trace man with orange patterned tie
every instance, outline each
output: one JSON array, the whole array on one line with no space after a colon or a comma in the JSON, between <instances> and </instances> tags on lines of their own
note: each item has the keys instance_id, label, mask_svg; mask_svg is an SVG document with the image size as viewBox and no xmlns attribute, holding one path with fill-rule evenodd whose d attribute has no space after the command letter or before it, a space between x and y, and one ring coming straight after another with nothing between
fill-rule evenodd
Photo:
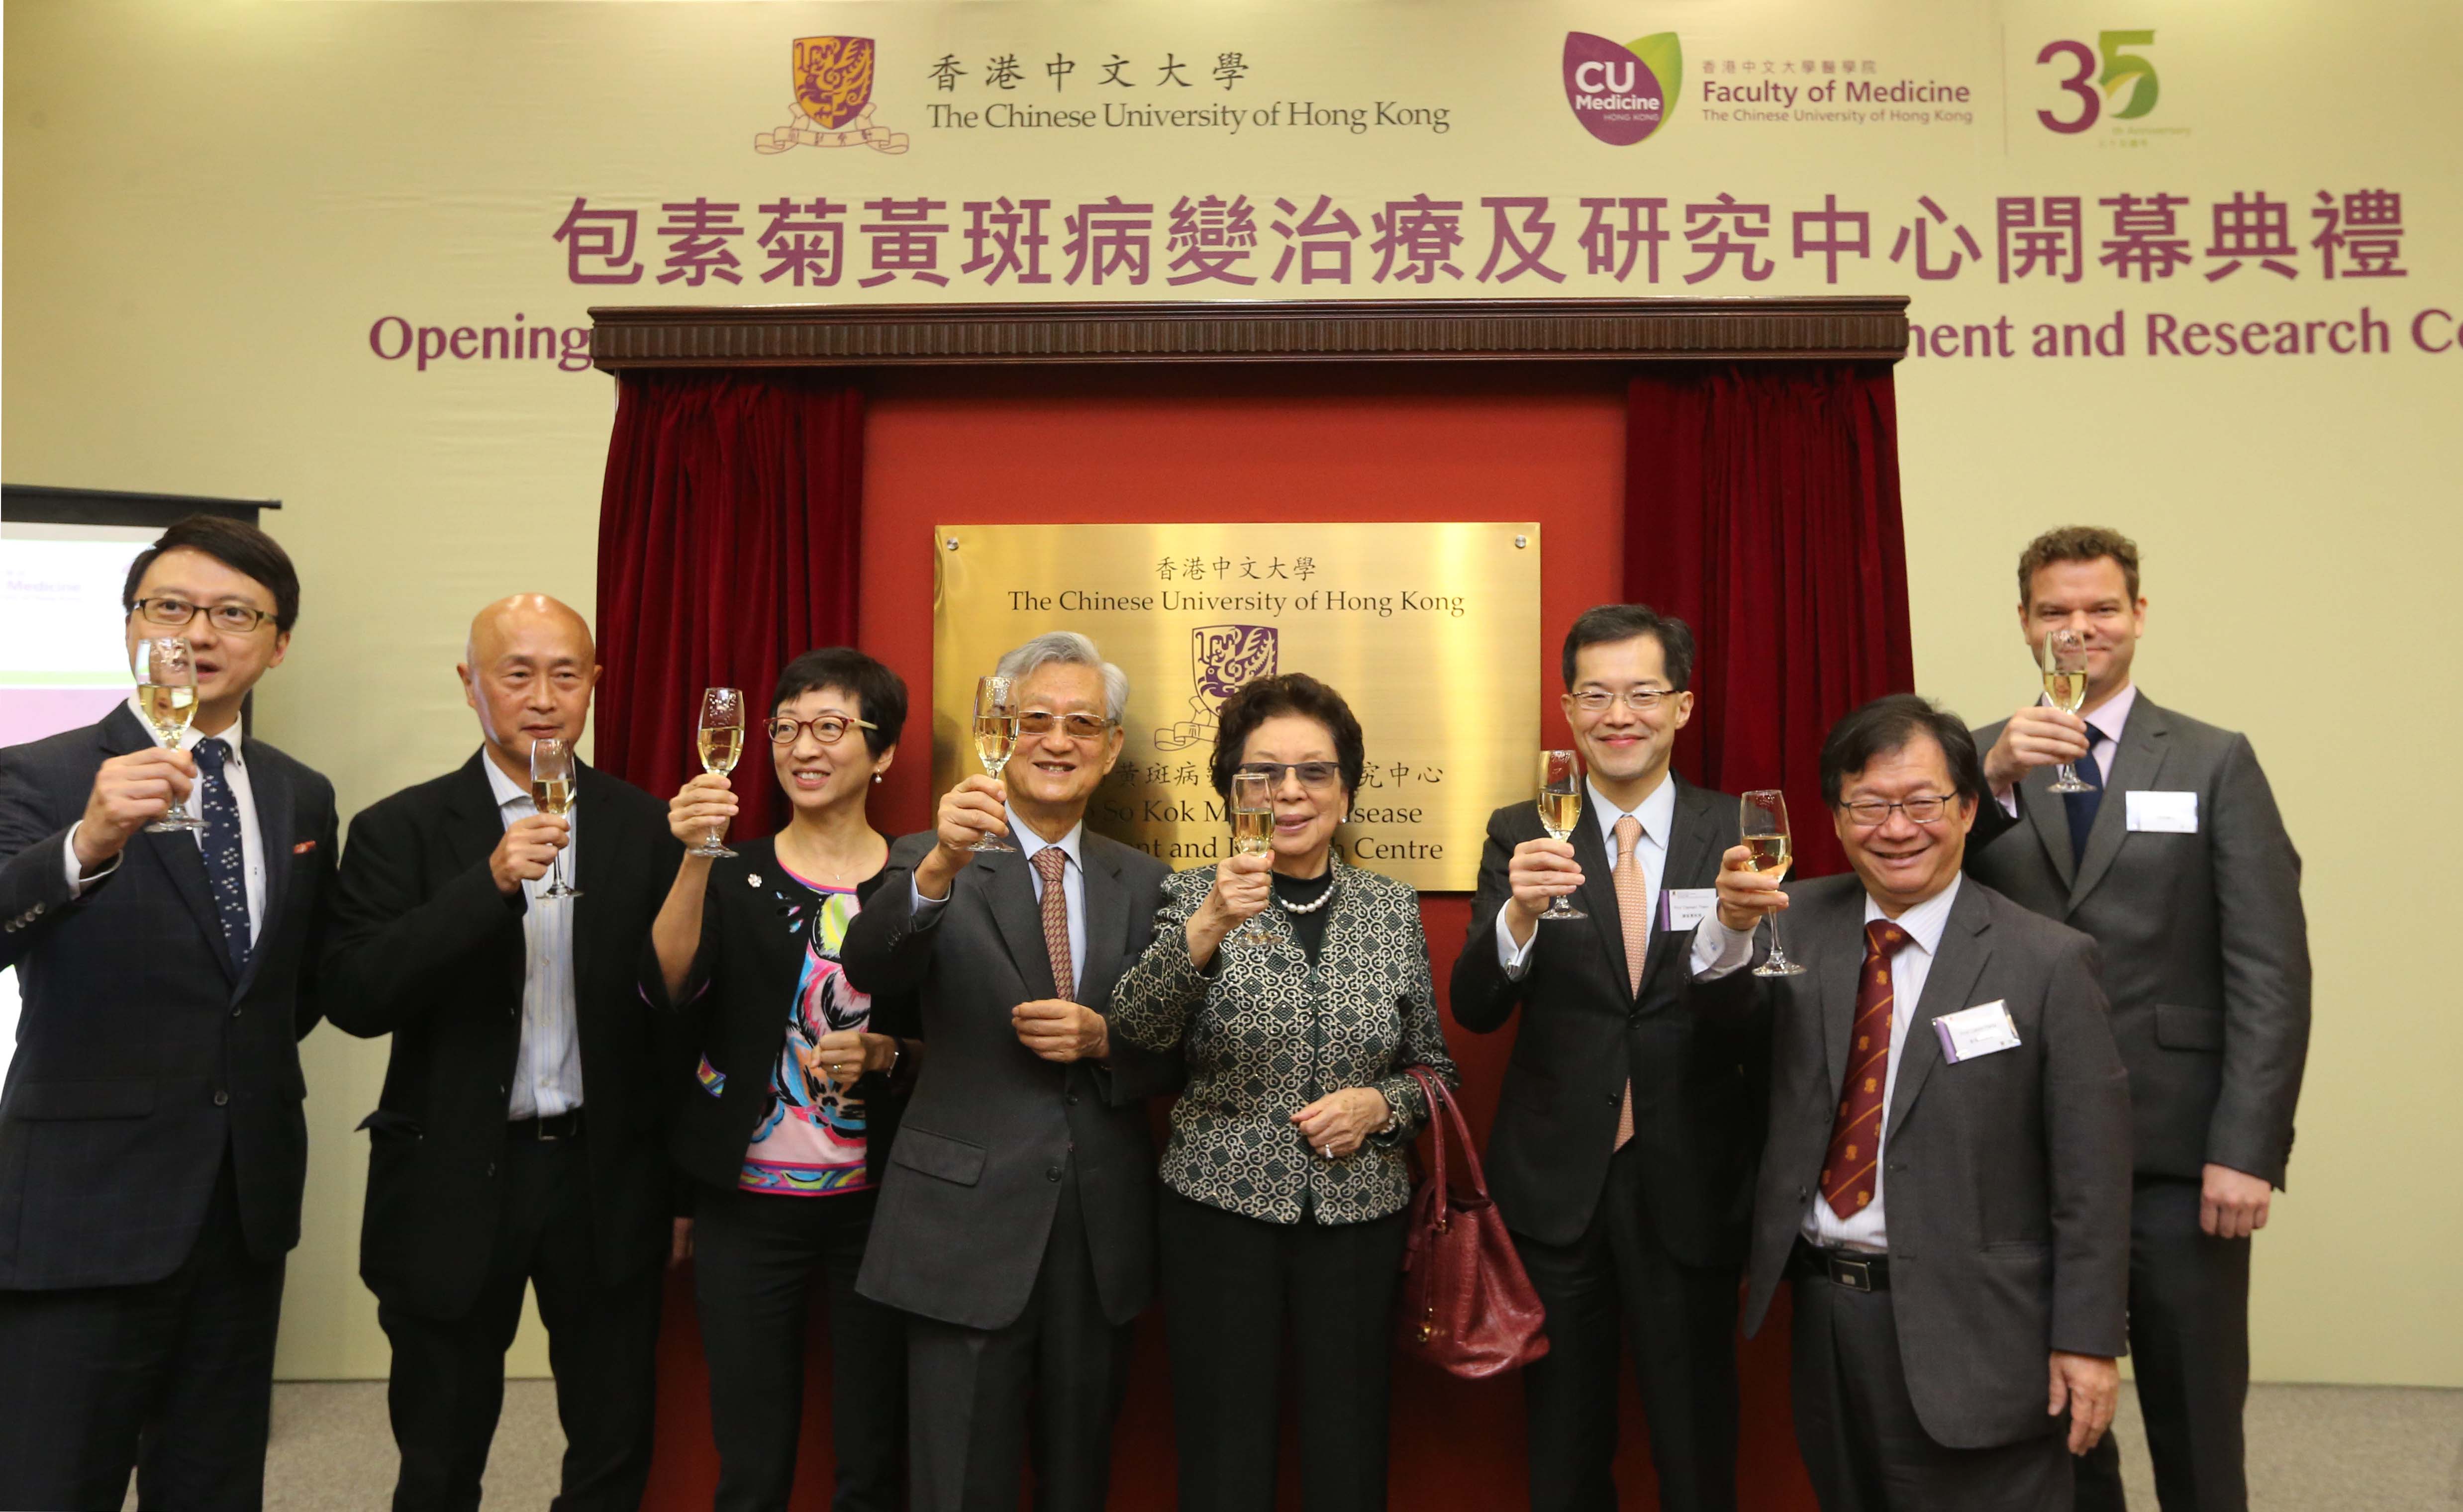
<instances>
[{"instance_id":1,"label":"man with orange patterned tie","mask_svg":"<svg viewBox=\"0 0 2463 1512\"><path fill-rule=\"evenodd\" d=\"M2090 940L1960 875L1967 835L1985 789L1981 761L1964 724L1919 697L1897 694L1849 713L1830 731L1820 761L1824 798L1855 874L1781 887L1735 847L1724 856L1716 915L1696 931L1693 1002L1704 1011L1770 1019L1773 1051L1769 1127L1755 1200L1746 1328L1757 1332L1782 1275L1794 1282L1793 1399L1798 1443L1825 1512L2061 1512L2073 1500L2074 1462L2109 1426L2125 1339L2130 1192L2129 1102ZM1760 977L1750 971L1755 924L1777 913L1801 975Z\"/></svg>"}]
</instances>

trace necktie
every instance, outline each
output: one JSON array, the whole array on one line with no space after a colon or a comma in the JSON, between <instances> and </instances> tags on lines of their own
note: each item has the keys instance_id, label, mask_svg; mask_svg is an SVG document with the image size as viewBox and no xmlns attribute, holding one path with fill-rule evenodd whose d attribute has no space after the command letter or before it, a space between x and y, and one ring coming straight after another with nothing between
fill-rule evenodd
<instances>
[{"instance_id":1,"label":"necktie","mask_svg":"<svg viewBox=\"0 0 2463 1512\"><path fill-rule=\"evenodd\" d=\"M1057 997L1074 1000L1075 981L1069 938L1067 907L1063 878L1069 855L1057 846L1048 846L1035 853L1032 863L1041 881L1041 925Z\"/></svg>"},{"instance_id":2,"label":"necktie","mask_svg":"<svg viewBox=\"0 0 2463 1512\"><path fill-rule=\"evenodd\" d=\"M1627 969L1629 993L1638 998L1646 958L1650 916L1647 880L1638 851L1643 830L1637 817L1626 815L1619 818L1613 829L1618 847L1618 858L1612 873ZM1621 1150L1634 1135L1632 1085L1628 1075L1620 1108L1617 1131L1612 1150Z\"/></svg>"},{"instance_id":3,"label":"necktie","mask_svg":"<svg viewBox=\"0 0 2463 1512\"><path fill-rule=\"evenodd\" d=\"M241 825L237 803L224 772L230 749L223 739L210 738L200 741L191 752L201 775L202 806L206 827L203 836L203 853L211 894L221 920L226 949L235 969L244 969L251 952L250 921Z\"/></svg>"},{"instance_id":4,"label":"necktie","mask_svg":"<svg viewBox=\"0 0 2463 1512\"><path fill-rule=\"evenodd\" d=\"M1839 1110L1823 1164L1820 1191L1836 1216L1847 1219L1870 1203L1879 1150L1893 1014L1889 968L1892 956L1912 939L1890 919L1875 919L1865 926L1866 946L1858 989L1847 1072Z\"/></svg>"},{"instance_id":5,"label":"necktie","mask_svg":"<svg viewBox=\"0 0 2463 1512\"><path fill-rule=\"evenodd\" d=\"M2103 777L2094 754L2094 745L2105 738L2091 724L2088 727L2089 751L2073 765L2082 781L2092 785L2089 791L2063 794L2075 867L2082 861L2083 852L2103 794Z\"/></svg>"}]
</instances>

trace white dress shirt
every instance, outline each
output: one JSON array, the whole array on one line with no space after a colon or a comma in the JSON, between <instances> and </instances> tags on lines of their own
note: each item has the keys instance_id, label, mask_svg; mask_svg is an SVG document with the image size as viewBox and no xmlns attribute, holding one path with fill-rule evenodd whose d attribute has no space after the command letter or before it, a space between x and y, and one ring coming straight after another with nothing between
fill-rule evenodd
<instances>
[{"instance_id":1,"label":"white dress shirt","mask_svg":"<svg viewBox=\"0 0 2463 1512\"><path fill-rule=\"evenodd\" d=\"M527 955L518 1051L507 1114L509 1120L556 1117L583 1105L583 1079L578 1031L578 1005L572 953L574 899L540 899L555 872L524 884L529 899L523 918ZM531 791L514 784L489 756L481 760L505 828L537 811ZM562 858L569 886L578 867L578 804L564 815L572 829Z\"/></svg>"},{"instance_id":2,"label":"white dress shirt","mask_svg":"<svg viewBox=\"0 0 2463 1512\"><path fill-rule=\"evenodd\" d=\"M211 738L224 741L229 752L224 767L224 778L235 801L240 824L251 948L261 936L266 903L267 874L262 832L247 767L240 721L236 720L228 727L207 738L191 727L183 734L178 749L192 752L202 740ZM72 826L63 848L65 873L73 897L78 896L120 865L120 855L115 855L91 875L83 875L73 845L81 821ZM188 810L202 817L202 779L192 786ZM143 728L150 729L132 694L126 704ZM201 828L192 836L202 851L207 836Z\"/></svg>"},{"instance_id":3,"label":"white dress shirt","mask_svg":"<svg viewBox=\"0 0 2463 1512\"><path fill-rule=\"evenodd\" d=\"M1956 875L1943 891L1906 911L1894 920L1911 939L1892 956L1889 966L1892 988L1891 1032L1883 1093L1882 1130L1877 1134L1872 1200L1850 1219L1840 1219L1818 1189L1801 1227L1805 1238L1820 1247L1840 1246L1886 1253L1885 1183L1887 1126L1892 1109L1896 1076L1907 1038L1962 879ZM1715 913L1704 920L1697 935L1696 975L1707 980L1740 968L1751 960L1753 934L1730 932ZM1867 894L1864 914L1864 923L1887 917ZM1716 934L1707 969L1700 941Z\"/></svg>"},{"instance_id":4,"label":"white dress shirt","mask_svg":"<svg viewBox=\"0 0 2463 1512\"><path fill-rule=\"evenodd\" d=\"M1656 932L1667 853L1675 810L1676 784L1666 776L1639 805L1628 810L1611 805L1586 776L1587 806L1601 832L1611 877L1621 858L1615 831L1619 820L1630 816L1639 820L1643 831L1637 848L1646 879L1648 929ZM1519 981L1528 968L1531 954L1537 941L1540 926L1535 926L1531 940L1517 947L1512 937L1504 912L1500 909L1495 929L1500 965L1509 981Z\"/></svg>"},{"instance_id":5,"label":"white dress shirt","mask_svg":"<svg viewBox=\"0 0 2463 1512\"><path fill-rule=\"evenodd\" d=\"M1048 848L1058 848L1068 858L1062 875L1072 972L1082 978L1085 961L1085 898L1081 850L1084 832L1082 820L1057 841L1044 841L1012 810L1008 810L1011 833L1029 870L1030 882L1039 907L1044 888L1040 874L1032 867L1035 854ZM925 898L910 878L910 896L918 927L930 927L949 898ZM1075 1001L1076 982L1056 984L1060 995Z\"/></svg>"},{"instance_id":6,"label":"white dress shirt","mask_svg":"<svg viewBox=\"0 0 2463 1512\"><path fill-rule=\"evenodd\" d=\"M2135 701L2137 691L2133 683L2126 686L2085 718L2096 734L2090 745L2090 752L2103 780L2103 786L2108 786L2117 756L2119 742ZM2015 786L2007 789L1996 789L1992 795L2009 816L2016 817L2019 812L2017 792Z\"/></svg>"}]
</instances>

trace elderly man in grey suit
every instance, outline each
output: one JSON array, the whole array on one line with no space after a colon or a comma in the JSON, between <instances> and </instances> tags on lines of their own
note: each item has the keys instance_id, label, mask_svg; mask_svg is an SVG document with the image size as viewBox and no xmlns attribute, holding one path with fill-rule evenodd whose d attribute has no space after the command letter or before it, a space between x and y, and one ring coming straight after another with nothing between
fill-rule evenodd
<instances>
[{"instance_id":1,"label":"elderly man in grey suit","mask_svg":"<svg viewBox=\"0 0 2463 1512\"><path fill-rule=\"evenodd\" d=\"M2247 1310L2252 1233L2267 1223L2272 1190L2283 1183L2308 1037L2311 983L2298 857L2248 740L2154 704L2134 687L2130 665L2147 619L2135 544L2109 529L2062 528L2037 538L2019 559L2021 634L2036 647L2056 628L2080 631L2087 647L2088 689L2080 714L2033 705L1977 733L1993 799L1983 806L1969 853L1968 875L2098 940L2116 1038L2129 1071L2136 1151L2128 1314L2139 1394L2160 1502L2167 1512L2239 1512L2247 1506L2242 1421L2249 1374ZM2124 1505L2118 1452L2108 1439L2079 1470L2081 1512L2118 1512ZM2054 763L2074 762L2090 791L2054 793Z\"/></svg>"},{"instance_id":2,"label":"elderly man in grey suit","mask_svg":"<svg viewBox=\"0 0 2463 1512\"><path fill-rule=\"evenodd\" d=\"M1772 1106L1755 1208L1746 1331L1758 1331L1782 1276L1794 1281L1793 1396L1798 1444L1826 1512L2061 1512L2073 1499L2072 1456L2087 1451L2110 1423L2125 1329L2129 1194L2128 1094L2089 940L1961 876L1965 842L1984 788L1976 748L1962 724L1914 695L1894 695L1849 713L1829 733L1820 760L1824 799L1855 874L1780 888L1777 873L1754 872L1742 846L1725 853L1716 914L1695 933L1696 1003L1708 1011L1772 1014ZM1779 912L1799 975L1748 972L1755 923Z\"/></svg>"},{"instance_id":3,"label":"elderly man in grey suit","mask_svg":"<svg viewBox=\"0 0 2463 1512\"><path fill-rule=\"evenodd\" d=\"M886 1170L858 1289L907 1313L913 1504L929 1512L1015 1512L1022 1458L1031 1446L1041 1512L1099 1512L1108 1490L1111 1426L1124 1389L1128 1328L1154 1289L1155 1166L1143 1096L1178 1085L1178 1063L1112 1040L1104 1012L1116 980L1148 946L1168 869L1161 860L1085 830L1084 809L1123 748L1127 680L1084 636L1053 632L1010 652L997 670L1016 680L1019 733L1002 781L970 776L942 799L935 830L897 841L878 893L850 928L841 958L849 981L868 993L919 992L927 1051Z\"/></svg>"}]
</instances>

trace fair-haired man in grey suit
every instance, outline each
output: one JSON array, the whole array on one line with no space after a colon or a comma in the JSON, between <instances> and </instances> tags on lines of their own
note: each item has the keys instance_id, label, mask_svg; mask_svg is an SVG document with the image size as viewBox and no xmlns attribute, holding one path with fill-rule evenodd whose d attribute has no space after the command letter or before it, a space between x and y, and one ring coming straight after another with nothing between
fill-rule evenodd
<instances>
[{"instance_id":1,"label":"fair-haired man in grey suit","mask_svg":"<svg viewBox=\"0 0 2463 1512\"><path fill-rule=\"evenodd\" d=\"M2079 715L2037 704L1977 733L1990 789L1969 853L1969 875L2098 940L2116 1038L2129 1070L2135 1151L2129 1319L2139 1394L2160 1502L2167 1512L2239 1512L2247 1506L2241 1422L2248 1380L2247 1308L2251 1235L2267 1222L2272 1190L2283 1183L2309 1030L2311 981L2298 857L2248 740L2154 704L2135 688L2130 666L2147 619L2135 543L2108 529L2070 527L2042 534L2023 551L2018 569L2021 634L2036 647L2055 628L2078 629L2087 642L2089 688ZM2120 1512L2124 1502L2117 1449L2108 1439L2080 1469L2081 1512ZM2072 761L2095 791L2053 793L2054 763Z\"/></svg>"},{"instance_id":2,"label":"fair-haired man in grey suit","mask_svg":"<svg viewBox=\"0 0 2463 1512\"><path fill-rule=\"evenodd\" d=\"M1824 800L1855 873L1781 888L1776 875L1751 871L1743 846L1725 853L1716 914L1695 933L1696 1003L1708 1011L1771 1014L1772 1085L1768 1133L1755 1199L1746 1328L1757 1332L1782 1276L1794 1280L1793 1400L1798 1444L1825 1512L2062 1512L2073 1499L2073 1457L2092 1447L2111 1420L2124 1340L2129 1203L2128 1094L2089 940L1961 876L1965 844L1985 787L1974 745L1962 723L1914 695L1891 695L1848 714L1830 732L1820 759ZM1776 913L1801 975L1761 977L1750 972L1755 924Z\"/></svg>"},{"instance_id":3,"label":"fair-haired man in grey suit","mask_svg":"<svg viewBox=\"0 0 2463 1512\"><path fill-rule=\"evenodd\" d=\"M924 1512L1015 1512L1023 1457L1031 1448L1040 1512L1101 1512L1108 1490L1111 1425L1124 1387L1129 1326L1154 1290L1155 1167L1143 1096L1177 1086L1179 1063L1112 1039L1104 1012L1116 981L1148 945L1168 868L1157 858L1084 829L1085 807L1122 751L1128 680L1085 637L1060 631L1035 637L1002 659L998 671L1016 680L1019 735L1001 781L969 776L943 797L934 830L896 841L880 889L848 932L841 959L849 982L867 993L918 992L927 1051L888 1162L858 1289L907 1313L913 1504ZM984 836L1006 838L1016 849L979 853L971 848Z\"/></svg>"}]
</instances>

